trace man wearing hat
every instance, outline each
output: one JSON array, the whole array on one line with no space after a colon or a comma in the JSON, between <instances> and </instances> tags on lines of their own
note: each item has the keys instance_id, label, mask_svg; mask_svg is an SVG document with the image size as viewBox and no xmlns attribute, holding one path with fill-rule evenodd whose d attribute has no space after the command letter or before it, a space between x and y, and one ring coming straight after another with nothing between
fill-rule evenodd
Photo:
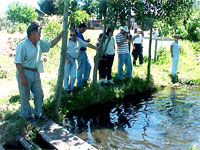
<instances>
[{"instance_id":1,"label":"man wearing hat","mask_svg":"<svg viewBox=\"0 0 200 150\"><path fill-rule=\"evenodd\" d=\"M119 32L116 36L117 47L119 48L117 48L118 58L118 79L121 80L123 79L123 67L125 63L126 69L126 77L128 78L132 77L132 70L131 57L129 51L129 49L128 40L132 40L126 35L128 34L128 30L127 26L123 26L125 27L120 27L120 34Z\"/></svg>"},{"instance_id":2,"label":"man wearing hat","mask_svg":"<svg viewBox=\"0 0 200 150\"><path fill-rule=\"evenodd\" d=\"M142 45L143 39L142 30L139 28L138 27L136 34L133 38L133 44L134 42L132 54L133 56L133 64L135 67L136 63L138 57L139 55L139 62L141 66L143 63L143 49Z\"/></svg>"},{"instance_id":3,"label":"man wearing hat","mask_svg":"<svg viewBox=\"0 0 200 150\"><path fill-rule=\"evenodd\" d=\"M38 70L39 65L41 58L42 53L44 52L48 52L50 48L57 44L59 40L60 40L64 33L65 32L62 32L54 39L50 42L45 42L47 41L40 40L42 27L40 26L39 22L36 22L36 21L31 23L27 30L27 38L26 38L18 44L16 50L16 54L14 64L15 62L17 70L16 75L16 77L18 82L18 86L21 99L21 114L24 119L32 121L34 120L32 119L48 120L46 116L42 114L43 90L42 89L40 76ZM29 101L30 95L30 90L34 95L34 106L35 110L31 109ZM33 118L32 113L34 113L34 118Z\"/></svg>"}]
</instances>

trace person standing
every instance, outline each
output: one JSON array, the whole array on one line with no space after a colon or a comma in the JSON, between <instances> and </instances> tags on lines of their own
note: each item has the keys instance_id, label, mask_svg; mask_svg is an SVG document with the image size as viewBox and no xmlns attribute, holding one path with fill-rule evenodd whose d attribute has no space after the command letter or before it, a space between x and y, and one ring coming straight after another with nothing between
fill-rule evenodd
<instances>
[{"instance_id":1,"label":"person standing","mask_svg":"<svg viewBox=\"0 0 200 150\"><path fill-rule=\"evenodd\" d=\"M83 47L87 47L87 46L93 49L97 50L97 47L94 46L87 42L86 42L79 38L77 38L77 32L75 30L71 30L70 34L70 38L68 40L68 44L66 50L66 57L65 66L64 83L64 88L67 98L73 89L76 78L76 71L77 73L76 65L76 61L80 56L80 48ZM70 76L70 80L69 82L69 78Z\"/></svg>"},{"instance_id":2,"label":"person standing","mask_svg":"<svg viewBox=\"0 0 200 150\"><path fill-rule=\"evenodd\" d=\"M179 53L180 53L178 40L179 38L179 37L176 33L174 36L174 41L171 45L170 50L172 61L172 65L171 69L172 81L173 79L173 78L177 77L177 70L179 58Z\"/></svg>"},{"instance_id":3,"label":"person standing","mask_svg":"<svg viewBox=\"0 0 200 150\"><path fill-rule=\"evenodd\" d=\"M78 64L77 79L77 87L79 87L87 83L87 79L88 80L90 75L91 67L86 51L87 50L86 47L82 47L81 46L78 60ZM81 39L86 42L90 42L90 39L86 40L84 38L83 34L86 30L87 29L87 25L85 23L81 23L83 24L80 24L78 29L77 30L77 37Z\"/></svg>"},{"instance_id":4,"label":"person standing","mask_svg":"<svg viewBox=\"0 0 200 150\"><path fill-rule=\"evenodd\" d=\"M127 26L125 26L120 28L120 34L119 32L116 36L117 47L119 48L117 48L118 58L118 79L121 80L123 79L123 67L125 63L126 69L126 77L128 78L132 77L132 68L131 57L129 51L129 47L128 43L129 37L127 36L128 30Z\"/></svg>"},{"instance_id":5,"label":"person standing","mask_svg":"<svg viewBox=\"0 0 200 150\"><path fill-rule=\"evenodd\" d=\"M111 29L109 27L106 32L106 40L105 42L106 44L110 35L110 40L108 44L107 48L105 52L106 58L106 71L107 83L111 84L115 84L114 83L112 79L112 75L111 77L113 63L115 54L115 41L112 35L113 34Z\"/></svg>"},{"instance_id":6,"label":"person standing","mask_svg":"<svg viewBox=\"0 0 200 150\"><path fill-rule=\"evenodd\" d=\"M16 75L16 79L17 77L19 91L21 99L21 114L24 119L28 120L33 121L32 113L34 113L35 117L35 119L46 120L47 120L47 116L43 115L42 108L43 96L43 92L41 82L40 75L38 71L38 67L40 63L42 53L44 52L48 52L50 48L57 44L59 40L60 40L64 33L65 32L62 32L54 39L50 42L45 42L47 41L40 40L42 27L40 26L39 22L36 22L36 21L31 23L27 30L27 38L26 38L18 44L16 50L16 54L14 62L16 65L17 70ZM30 90L34 95L34 104L35 108L33 112L30 106L29 100L30 96Z\"/></svg>"},{"instance_id":7,"label":"person standing","mask_svg":"<svg viewBox=\"0 0 200 150\"><path fill-rule=\"evenodd\" d=\"M143 40L142 30L139 28L138 27L136 35L133 37L133 44L134 42L132 54L133 56L133 65L136 66L136 62L139 55L139 62L141 66L143 63L143 48L142 44Z\"/></svg>"}]
</instances>

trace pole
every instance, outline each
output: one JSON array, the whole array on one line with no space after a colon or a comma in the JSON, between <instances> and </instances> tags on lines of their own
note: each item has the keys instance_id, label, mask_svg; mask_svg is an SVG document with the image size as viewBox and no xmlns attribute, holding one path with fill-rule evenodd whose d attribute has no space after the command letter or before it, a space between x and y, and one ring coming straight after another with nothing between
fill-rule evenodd
<instances>
[{"instance_id":1,"label":"pole","mask_svg":"<svg viewBox=\"0 0 200 150\"><path fill-rule=\"evenodd\" d=\"M65 0L64 5L65 6L64 9L64 15L63 24L64 36L62 38L62 44L61 53L59 69L57 84L56 88L56 92L55 96L54 101L56 105L56 109L55 110L56 116L58 116L60 104L61 98L61 94L63 85L64 73L65 60L66 54L66 50L67 40L65 39L68 39L68 14L69 4L69 0Z\"/></svg>"},{"instance_id":2,"label":"pole","mask_svg":"<svg viewBox=\"0 0 200 150\"><path fill-rule=\"evenodd\" d=\"M150 34L149 47L149 55L148 60L147 73L147 86L149 86L151 74L150 72L151 70L151 53L152 39L152 27L150 30Z\"/></svg>"}]
</instances>

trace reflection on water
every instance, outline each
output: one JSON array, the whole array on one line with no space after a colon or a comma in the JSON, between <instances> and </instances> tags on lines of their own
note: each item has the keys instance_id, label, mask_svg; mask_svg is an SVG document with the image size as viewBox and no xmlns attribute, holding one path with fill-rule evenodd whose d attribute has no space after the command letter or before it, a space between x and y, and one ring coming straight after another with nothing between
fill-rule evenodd
<instances>
[{"instance_id":1,"label":"reflection on water","mask_svg":"<svg viewBox=\"0 0 200 150\"><path fill-rule=\"evenodd\" d=\"M122 104L118 104L117 106L110 106L99 109L97 108L92 112L82 113L78 115L74 115L72 119L67 120L68 124L70 125L69 130L73 132L80 137L93 145L99 149L112 150L116 149L123 150L145 149L160 150L187 150L195 144L199 149L200 145L200 88L184 87L179 87L175 88L168 88L154 94L151 98L143 100L138 103L134 103L134 98Z\"/></svg>"}]
</instances>

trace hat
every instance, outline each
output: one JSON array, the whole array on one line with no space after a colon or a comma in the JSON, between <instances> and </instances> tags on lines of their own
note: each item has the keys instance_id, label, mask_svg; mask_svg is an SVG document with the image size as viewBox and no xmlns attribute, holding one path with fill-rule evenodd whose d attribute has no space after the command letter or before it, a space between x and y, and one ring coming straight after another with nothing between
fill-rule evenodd
<instances>
[{"instance_id":1,"label":"hat","mask_svg":"<svg viewBox=\"0 0 200 150\"><path fill-rule=\"evenodd\" d=\"M122 26L124 27L120 27L120 30L122 30L126 32L128 32L128 27L126 26Z\"/></svg>"},{"instance_id":2,"label":"hat","mask_svg":"<svg viewBox=\"0 0 200 150\"><path fill-rule=\"evenodd\" d=\"M142 32L141 28L137 28L137 32Z\"/></svg>"}]
</instances>

